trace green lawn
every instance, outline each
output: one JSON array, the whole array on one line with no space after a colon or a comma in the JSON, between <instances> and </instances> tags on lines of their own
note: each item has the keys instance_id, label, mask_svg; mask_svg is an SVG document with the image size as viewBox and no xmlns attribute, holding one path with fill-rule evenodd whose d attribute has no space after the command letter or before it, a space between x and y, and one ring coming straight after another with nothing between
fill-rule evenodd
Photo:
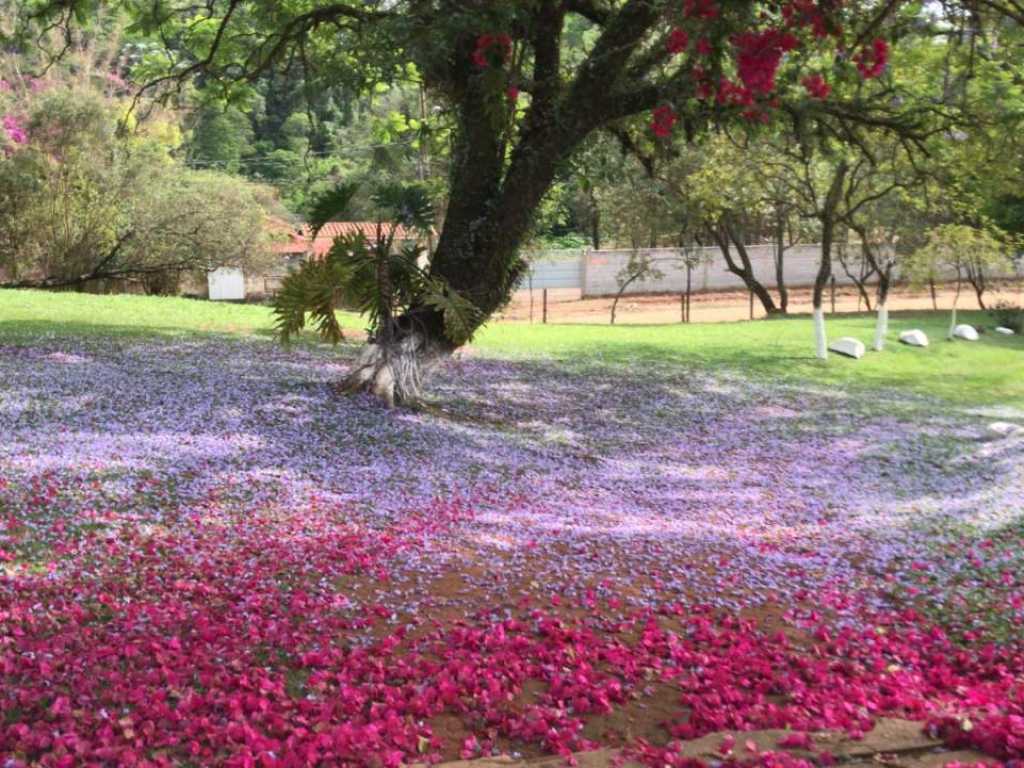
<instances>
[{"instance_id":1,"label":"green lawn","mask_svg":"<svg viewBox=\"0 0 1024 768\"><path fill-rule=\"evenodd\" d=\"M0 291L0 333L47 333L136 335L157 333L174 334L201 332L272 335L273 321L270 308L264 305L220 303L192 299L127 295L105 296L66 292L54 293L27 290L17 291ZM339 313L346 327L361 328L358 316L348 313Z\"/></svg>"},{"instance_id":2,"label":"green lawn","mask_svg":"<svg viewBox=\"0 0 1024 768\"><path fill-rule=\"evenodd\" d=\"M833 355L826 363L813 359L811 322L806 316L766 321L709 324L642 326L492 324L479 334L473 346L481 352L505 357L540 356L560 360L571 366L675 363L732 369L756 376L856 388L902 388L965 405L1007 405L1024 408L1024 337L1003 337L987 332L978 343L944 341L949 317L945 312L892 313L889 345L884 353L870 353L860 362ZM0 291L0 341L44 333L132 335L206 333L257 334L271 337L274 326L269 308L257 305L216 304L199 300L26 291ZM829 337L852 335L868 343L872 337L873 317L868 315L838 315L829 319ZM928 349L908 348L892 341L901 329L922 328L933 342ZM961 321L990 326L992 321L984 312L964 312ZM341 313L344 327L358 330L363 326L356 315Z\"/></svg>"},{"instance_id":3,"label":"green lawn","mask_svg":"<svg viewBox=\"0 0 1024 768\"><path fill-rule=\"evenodd\" d=\"M813 354L813 331L809 315L781 319L692 325L625 325L619 326L577 325L546 326L508 323L492 325L479 336L477 346L503 356L540 354L577 363L599 362L638 364L680 363L731 368L753 375L855 388L902 388L963 404L1024 406L1024 336L1006 337L988 332L977 342L946 342L949 319L947 312L892 312L890 319L890 332L884 353L871 352L858 361L831 354L828 361L818 361ZM870 346L874 329L874 315L842 314L828 318L829 339L850 335ZM907 347L895 341L900 331L918 327L926 332L932 345L924 349ZM992 319L984 312L960 312L960 321L992 328Z\"/></svg>"}]
</instances>

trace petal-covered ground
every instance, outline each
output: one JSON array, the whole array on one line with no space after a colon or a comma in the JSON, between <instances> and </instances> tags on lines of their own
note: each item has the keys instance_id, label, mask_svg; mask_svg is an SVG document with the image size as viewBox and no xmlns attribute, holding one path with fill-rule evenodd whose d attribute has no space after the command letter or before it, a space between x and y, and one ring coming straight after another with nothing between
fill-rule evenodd
<instances>
[{"instance_id":1,"label":"petal-covered ground","mask_svg":"<svg viewBox=\"0 0 1024 768\"><path fill-rule=\"evenodd\" d=\"M5 765L393 765L501 752L569 752L597 745L624 744L653 765L676 764L678 741L725 729L791 728L795 744L821 728L863 733L883 714L915 719L947 740L1013 763L1024 756L1024 437L993 434L988 413L954 410L914 396L805 388L682 367L636 367L468 357L440 373L431 404L418 411L389 411L333 391L347 360L333 351L225 339L128 340L43 338L0 347L0 750Z\"/></svg>"}]
</instances>

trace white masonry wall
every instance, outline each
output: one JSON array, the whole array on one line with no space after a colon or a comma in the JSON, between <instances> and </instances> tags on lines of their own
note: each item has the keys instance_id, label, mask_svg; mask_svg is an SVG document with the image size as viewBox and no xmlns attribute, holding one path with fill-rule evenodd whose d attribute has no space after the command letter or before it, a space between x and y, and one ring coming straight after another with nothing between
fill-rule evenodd
<instances>
[{"instance_id":1,"label":"white masonry wall","mask_svg":"<svg viewBox=\"0 0 1024 768\"><path fill-rule=\"evenodd\" d=\"M627 249L593 251L583 249L538 255L530 260L530 269L519 285L520 290L544 288L579 288L584 296L613 295L619 291L618 275L628 263L632 252ZM680 293L686 289L686 270L680 249L672 248L642 249L638 252L647 255L662 274L661 278L635 281L626 290L626 294ZM696 292L722 290L745 290L743 282L728 270L720 250L714 247L692 249L691 255L698 264L691 271L692 290ZM812 286L819 267L820 244L800 244L786 250L784 262L784 272L787 285L793 288ZM776 288L773 244L747 246L756 277L768 288ZM832 271L837 285L853 285L853 281L834 254ZM1024 260L998 274L990 274L994 278L1020 277L1018 270L1024 269ZM852 270L861 270L860 261L854 253L848 263ZM738 255L733 251L734 258L739 261Z\"/></svg>"}]
</instances>

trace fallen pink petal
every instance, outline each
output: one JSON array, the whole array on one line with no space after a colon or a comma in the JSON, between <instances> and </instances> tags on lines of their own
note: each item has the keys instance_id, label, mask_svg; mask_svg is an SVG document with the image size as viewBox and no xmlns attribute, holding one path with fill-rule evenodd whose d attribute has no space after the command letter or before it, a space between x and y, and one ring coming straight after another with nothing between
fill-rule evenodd
<instances>
[{"instance_id":1,"label":"fallen pink petal","mask_svg":"<svg viewBox=\"0 0 1024 768\"><path fill-rule=\"evenodd\" d=\"M333 395L329 383L340 365L316 350L284 350L267 343L188 340L103 346L85 339L0 349L2 448L3 549L9 555L0 583L1 750L19 764L59 765L85 757L122 764L308 765L316 762L388 765L505 753L567 755L609 743L633 748L653 765L671 764L672 744L724 730L790 729L781 746L814 751L810 733L834 729L859 738L883 715L913 719L948 743L1012 762L1024 756L1024 656L962 598L979 587L1011 627L1022 621L1021 533L999 527L1021 508L1022 476L990 470L1013 455L992 455L969 417L935 417L928 436L901 432L896 414L861 401L846 421L827 410L828 392L790 391L693 371L684 389L670 368L620 387L624 369L586 373L586 388L541 362L475 357L447 370L438 384L440 408L432 412L387 411ZM878 468L914 468L953 449L964 471L893 472L882 482ZM647 747L625 725L655 703L662 715ZM725 757L763 756L756 742L727 739L715 748ZM947 524L974 519L982 534L973 545ZM922 596L943 612L923 612Z\"/></svg>"}]
</instances>

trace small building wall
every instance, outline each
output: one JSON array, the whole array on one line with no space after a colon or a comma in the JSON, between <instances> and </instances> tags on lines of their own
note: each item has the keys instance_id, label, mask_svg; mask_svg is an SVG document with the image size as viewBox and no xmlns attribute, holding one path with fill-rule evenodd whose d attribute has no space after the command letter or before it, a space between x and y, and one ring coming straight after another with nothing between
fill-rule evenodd
<instances>
[{"instance_id":1,"label":"small building wall","mask_svg":"<svg viewBox=\"0 0 1024 768\"><path fill-rule=\"evenodd\" d=\"M207 277L209 293L209 300L214 301L224 301L228 300L239 301L244 300L246 295L244 275L242 269L231 267L221 267L210 272Z\"/></svg>"}]
</instances>

